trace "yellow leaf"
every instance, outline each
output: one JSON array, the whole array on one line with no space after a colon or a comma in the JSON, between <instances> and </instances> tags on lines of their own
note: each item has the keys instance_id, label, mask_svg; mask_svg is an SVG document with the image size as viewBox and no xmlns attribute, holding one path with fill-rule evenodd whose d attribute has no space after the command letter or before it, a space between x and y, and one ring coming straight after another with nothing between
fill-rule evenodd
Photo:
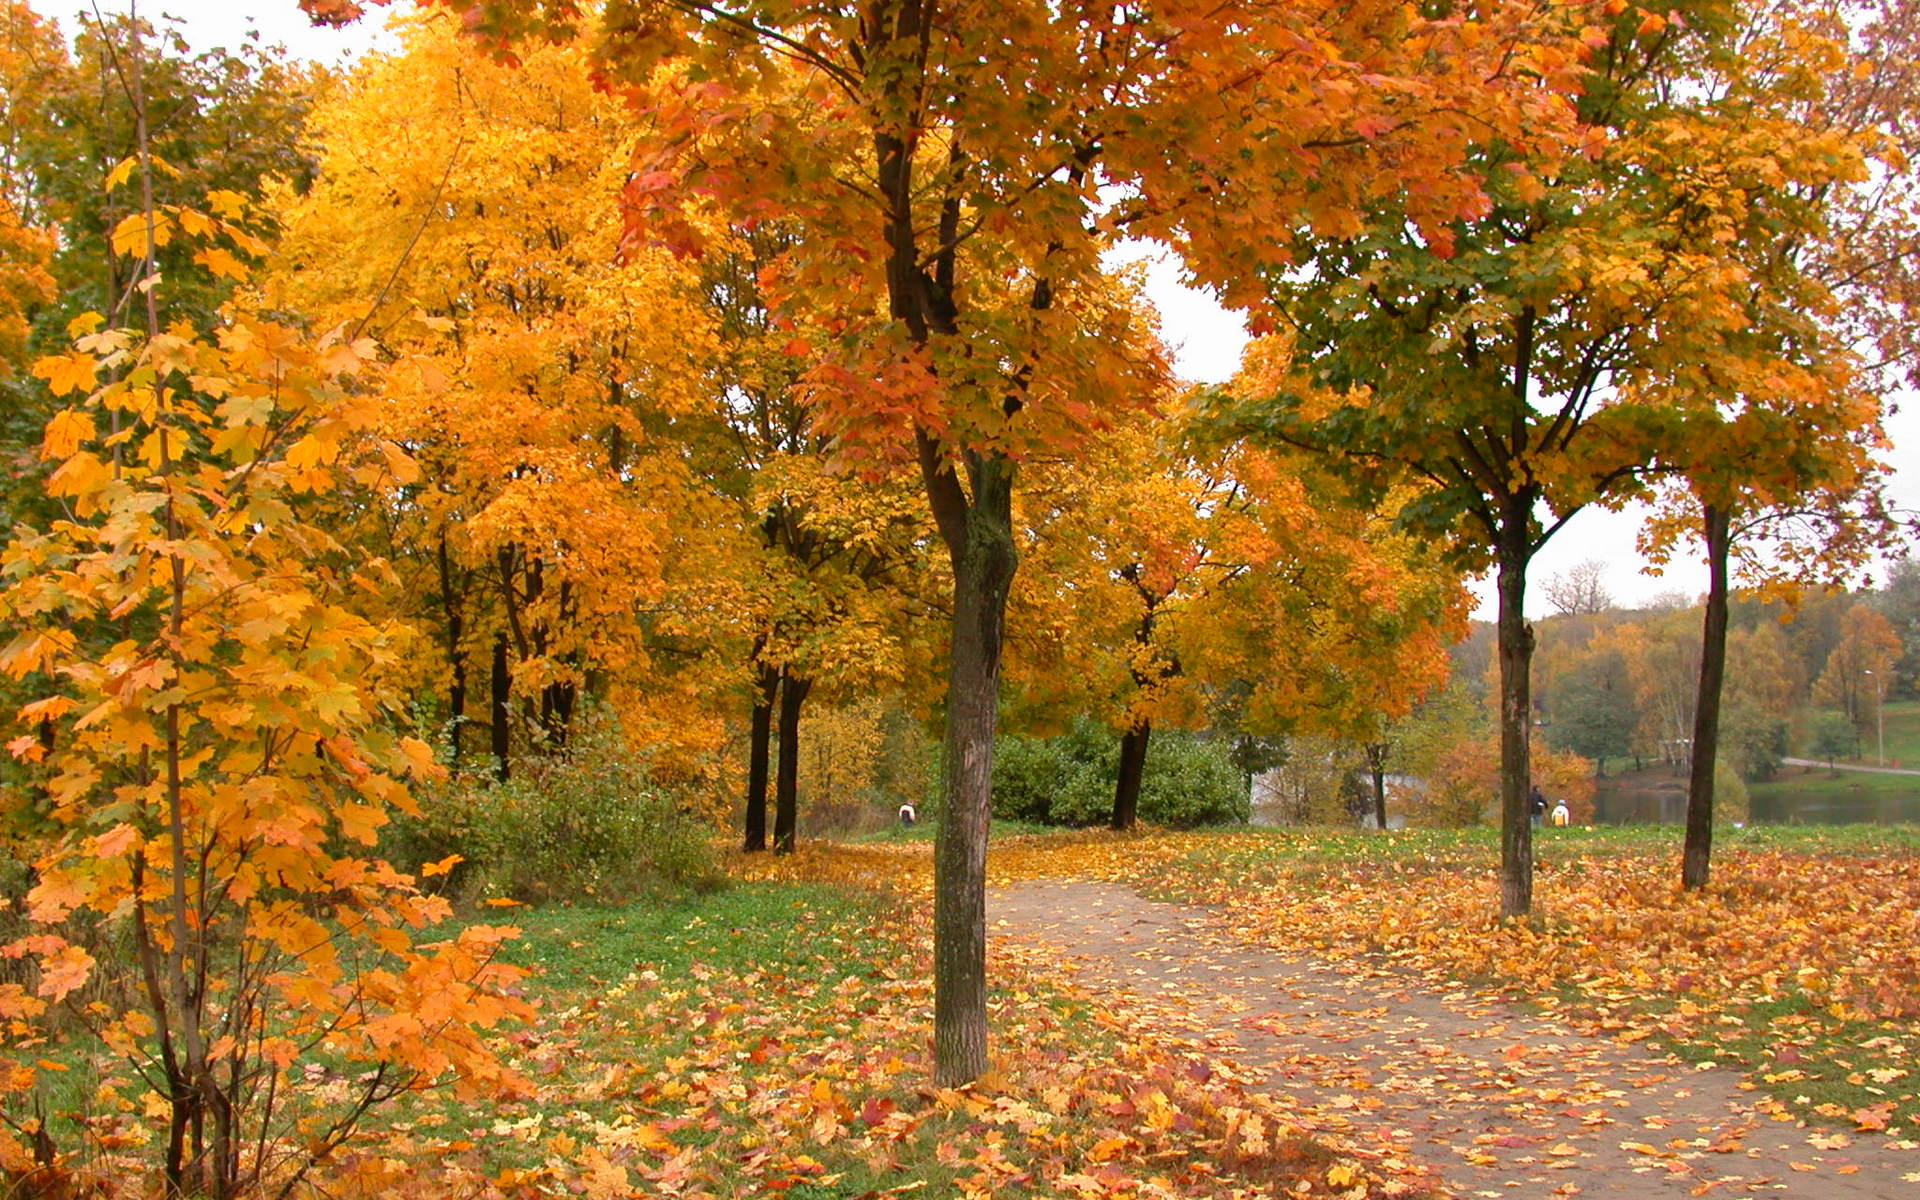
<instances>
[{"instance_id":1,"label":"yellow leaf","mask_svg":"<svg viewBox=\"0 0 1920 1200\"><path fill-rule=\"evenodd\" d=\"M60 396L76 391L92 391L97 365L93 357L82 352L69 355L50 355L37 360L31 369L34 376L46 380L53 395Z\"/></svg>"},{"instance_id":2,"label":"yellow leaf","mask_svg":"<svg viewBox=\"0 0 1920 1200\"><path fill-rule=\"evenodd\" d=\"M114 229L111 240L114 253L123 255L138 256L144 255L147 243L148 218L146 213L135 213L122 220ZM171 224L164 214L154 214L152 221L153 244L157 247L166 245L171 239L172 233Z\"/></svg>"},{"instance_id":3,"label":"yellow leaf","mask_svg":"<svg viewBox=\"0 0 1920 1200\"><path fill-rule=\"evenodd\" d=\"M228 278L238 281L245 281L248 277L248 267L227 250L216 247L212 247L199 252L194 256L195 261L206 267L214 276Z\"/></svg>"},{"instance_id":4,"label":"yellow leaf","mask_svg":"<svg viewBox=\"0 0 1920 1200\"><path fill-rule=\"evenodd\" d=\"M111 169L103 181L102 188L103 192L111 192L124 185L130 177L137 164L136 157L128 156Z\"/></svg>"},{"instance_id":5,"label":"yellow leaf","mask_svg":"<svg viewBox=\"0 0 1920 1200\"><path fill-rule=\"evenodd\" d=\"M40 453L41 460L63 460L69 457L85 442L93 438L95 427L90 414L68 408L55 415L47 425Z\"/></svg>"},{"instance_id":6,"label":"yellow leaf","mask_svg":"<svg viewBox=\"0 0 1920 1200\"><path fill-rule=\"evenodd\" d=\"M245 214L247 207L247 200L243 194L228 189L217 189L208 193L207 200L208 206L218 215L224 218L237 218Z\"/></svg>"},{"instance_id":7,"label":"yellow leaf","mask_svg":"<svg viewBox=\"0 0 1920 1200\"><path fill-rule=\"evenodd\" d=\"M1112 1160L1125 1152L1131 1140L1124 1136L1112 1136L1096 1142L1088 1151L1087 1158L1094 1162L1104 1162Z\"/></svg>"}]
</instances>

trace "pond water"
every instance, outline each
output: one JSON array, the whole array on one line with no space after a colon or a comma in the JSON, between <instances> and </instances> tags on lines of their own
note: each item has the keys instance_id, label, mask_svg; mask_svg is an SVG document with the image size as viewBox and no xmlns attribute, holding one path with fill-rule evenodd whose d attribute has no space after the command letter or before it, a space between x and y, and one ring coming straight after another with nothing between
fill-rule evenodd
<instances>
[{"instance_id":1,"label":"pond water","mask_svg":"<svg viewBox=\"0 0 1920 1200\"><path fill-rule=\"evenodd\" d=\"M1885 824L1920 823L1920 776L1915 776L1911 788L1870 787L1857 785L1801 791L1782 786L1755 793L1750 800L1750 818L1756 824ZM1651 786L1626 786L1605 790L1595 797L1597 824L1683 824L1687 799L1683 783L1663 781Z\"/></svg>"}]
</instances>

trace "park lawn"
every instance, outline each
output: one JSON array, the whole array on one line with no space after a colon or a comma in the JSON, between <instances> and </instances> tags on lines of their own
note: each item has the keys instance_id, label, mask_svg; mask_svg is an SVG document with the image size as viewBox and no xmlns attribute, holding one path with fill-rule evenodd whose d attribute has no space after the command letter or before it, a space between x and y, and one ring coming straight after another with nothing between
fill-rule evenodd
<instances>
[{"instance_id":1,"label":"park lawn","mask_svg":"<svg viewBox=\"0 0 1920 1200\"><path fill-rule=\"evenodd\" d=\"M734 886L674 907L522 909L512 958L534 972L525 985L541 1019L503 1042L527 1089L516 1099L479 1105L431 1093L387 1113L365 1149L340 1161L328 1187L343 1192L479 1196L783 1194L796 1200L830 1197L1036 1195L1232 1196L1255 1184L1373 1197L1422 1195L1427 1183L1380 1150L1314 1131L1182 1042L1128 1027L1021 961L998 960L992 971L993 1070L965 1091L931 1088L931 998L925 846L805 847L795 860L736 859Z\"/></svg>"},{"instance_id":2,"label":"park lawn","mask_svg":"<svg viewBox=\"0 0 1920 1200\"><path fill-rule=\"evenodd\" d=\"M1890 701L1885 704L1880 724L1869 723L1860 739L1860 755L1851 761L1867 765L1878 765L1880 731L1884 729L1886 761L1887 766L1920 767L1920 701Z\"/></svg>"},{"instance_id":3,"label":"park lawn","mask_svg":"<svg viewBox=\"0 0 1920 1200\"><path fill-rule=\"evenodd\" d=\"M1228 907L1242 936L1259 944L1337 957L1377 955L1438 982L1463 981L1533 1002L1614 1037L1655 1040L1693 1061L1717 1061L1741 1069L1785 1111L1813 1119L1920 1136L1920 829L1855 826L1820 828L1760 827L1719 832L1712 885L1701 895L1678 891L1679 830L1659 827L1547 830L1537 833L1536 919L1502 926L1495 920L1497 843L1493 830L1408 832L1389 835L1263 831L1082 841L1028 852L1033 874L1082 869L1176 897Z\"/></svg>"}]
</instances>

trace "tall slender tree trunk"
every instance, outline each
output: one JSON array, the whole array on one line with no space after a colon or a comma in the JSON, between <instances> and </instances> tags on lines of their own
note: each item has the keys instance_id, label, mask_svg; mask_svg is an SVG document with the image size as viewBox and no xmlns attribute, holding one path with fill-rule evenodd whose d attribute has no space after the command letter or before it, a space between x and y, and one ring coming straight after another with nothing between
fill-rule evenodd
<instances>
[{"instance_id":1,"label":"tall slender tree trunk","mask_svg":"<svg viewBox=\"0 0 1920 1200\"><path fill-rule=\"evenodd\" d=\"M1709 503L1703 506L1703 529L1711 577L1704 613L1699 682L1693 732L1682 876L1683 890L1698 890L1708 883L1712 845L1715 772L1728 617L1728 562L1731 524L1729 509Z\"/></svg>"},{"instance_id":2,"label":"tall slender tree trunk","mask_svg":"<svg viewBox=\"0 0 1920 1200\"><path fill-rule=\"evenodd\" d=\"M935 1084L954 1087L974 1080L986 1070L985 871L998 688L1006 603L1018 560L1010 512L1016 465L1007 458L982 455L972 465L973 498L964 516L964 536L957 548L949 538L954 574L954 611L948 691L943 796L935 859Z\"/></svg>"},{"instance_id":3,"label":"tall slender tree trunk","mask_svg":"<svg viewBox=\"0 0 1920 1200\"><path fill-rule=\"evenodd\" d=\"M1151 719L1142 717L1123 733L1120 744L1119 768L1110 826L1116 830L1129 830L1135 827L1151 730Z\"/></svg>"},{"instance_id":4,"label":"tall slender tree trunk","mask_svg":"<svg viewBox=\"0 0 1920 1200\"><path fill-rule=\"evenodd\" d=\"M751 853L767 850L767 799L774 707L781 679L781 671L762 664L757 666L758 675L750 725L750 739L743 851Z\"/></svg>"},{"instance_id":5,"label":"tall slender tree trunk","mask_svg":"<svg viewBox=\"0 0 1920 1200\"><path fill-rule=\"evenodd\" d=\"M511 676L509 664L509 647L507 634L503 631L496 633L493 646L490 676L490 729L491 751L495 761L495 774L498 782L507 782L510 776L510 724Z\"/></svg>"},{"instance_id":6,"label":"tall slender tree trunk","mask_svg":"<svg viewBox=\"0 0 1920 1200\"><path fill-rule=\"evenodd\" d=\"M804 702L812 682L783 671L778 702L779 742L779 758L776 785L773 850L776 855L791 854L795 848L797 832L797 781L800 758L799 730Z\"/></svg>"},{"instance_id":7,"label":"tall slender tree trunk","mask_svg":"<svg viewBox=\"0 0 1920 1200\"><path fill-rule=\"evenodd\" d=\"M1530 805L1530 663L1535 637L1524 616L1526 577L1531 551L1528 519L1531 497L1522 508L1517 498L1503 512L1499 530L1497 643L1500 668L1500 764L1501 806L1500 917L1506 919L1528 916L1531 910L1533 868Z\"/></svg>"},{"instance_id":8,"label":"tall slender tree trunk","mask_svg":"<svg viewBox=\"0 0 1920 1200\"><path fill-rule=\"evenodd\" d=\"M448 697L451 763L457 768L461 761L461 745L468 683L462 606L454 588L452 565L445 531L438 540L437 557L442 602L446 628L445 646L451 673Z\"/></svg>"}]
</instances>

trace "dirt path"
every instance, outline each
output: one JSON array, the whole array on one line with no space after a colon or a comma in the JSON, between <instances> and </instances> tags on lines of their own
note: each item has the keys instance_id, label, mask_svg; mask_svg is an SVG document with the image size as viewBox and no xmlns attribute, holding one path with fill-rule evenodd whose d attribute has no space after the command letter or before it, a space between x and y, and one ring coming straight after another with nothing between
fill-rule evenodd
<instances>
[{"instance_id":1,"label":"dirt path","mask_svg":"<svg viewBox=\"0 0 1920 1200\"><path fill-rule=\"evenodd\" d=\"M1433 1167L1462 1196L1793 1197L1815 1200L1920 1200L1920 1145L1773 1119L1753 1106L1760 1093L1742 1089L1734 1071L1689 1064L1641 1046L1590 1036L1464 989L1443 994L1391 971L1278 956L1234 940L1212 911L1146 901L1117 884L1048 880L996 889L989 897L989 935L1060 953L1088 990L1182 1036L1202 1038L1242 1065L1266 1073L1266 1087L1338 1126L1392 1133L1410 1158Z\"/></svg>"}]
</instances>

